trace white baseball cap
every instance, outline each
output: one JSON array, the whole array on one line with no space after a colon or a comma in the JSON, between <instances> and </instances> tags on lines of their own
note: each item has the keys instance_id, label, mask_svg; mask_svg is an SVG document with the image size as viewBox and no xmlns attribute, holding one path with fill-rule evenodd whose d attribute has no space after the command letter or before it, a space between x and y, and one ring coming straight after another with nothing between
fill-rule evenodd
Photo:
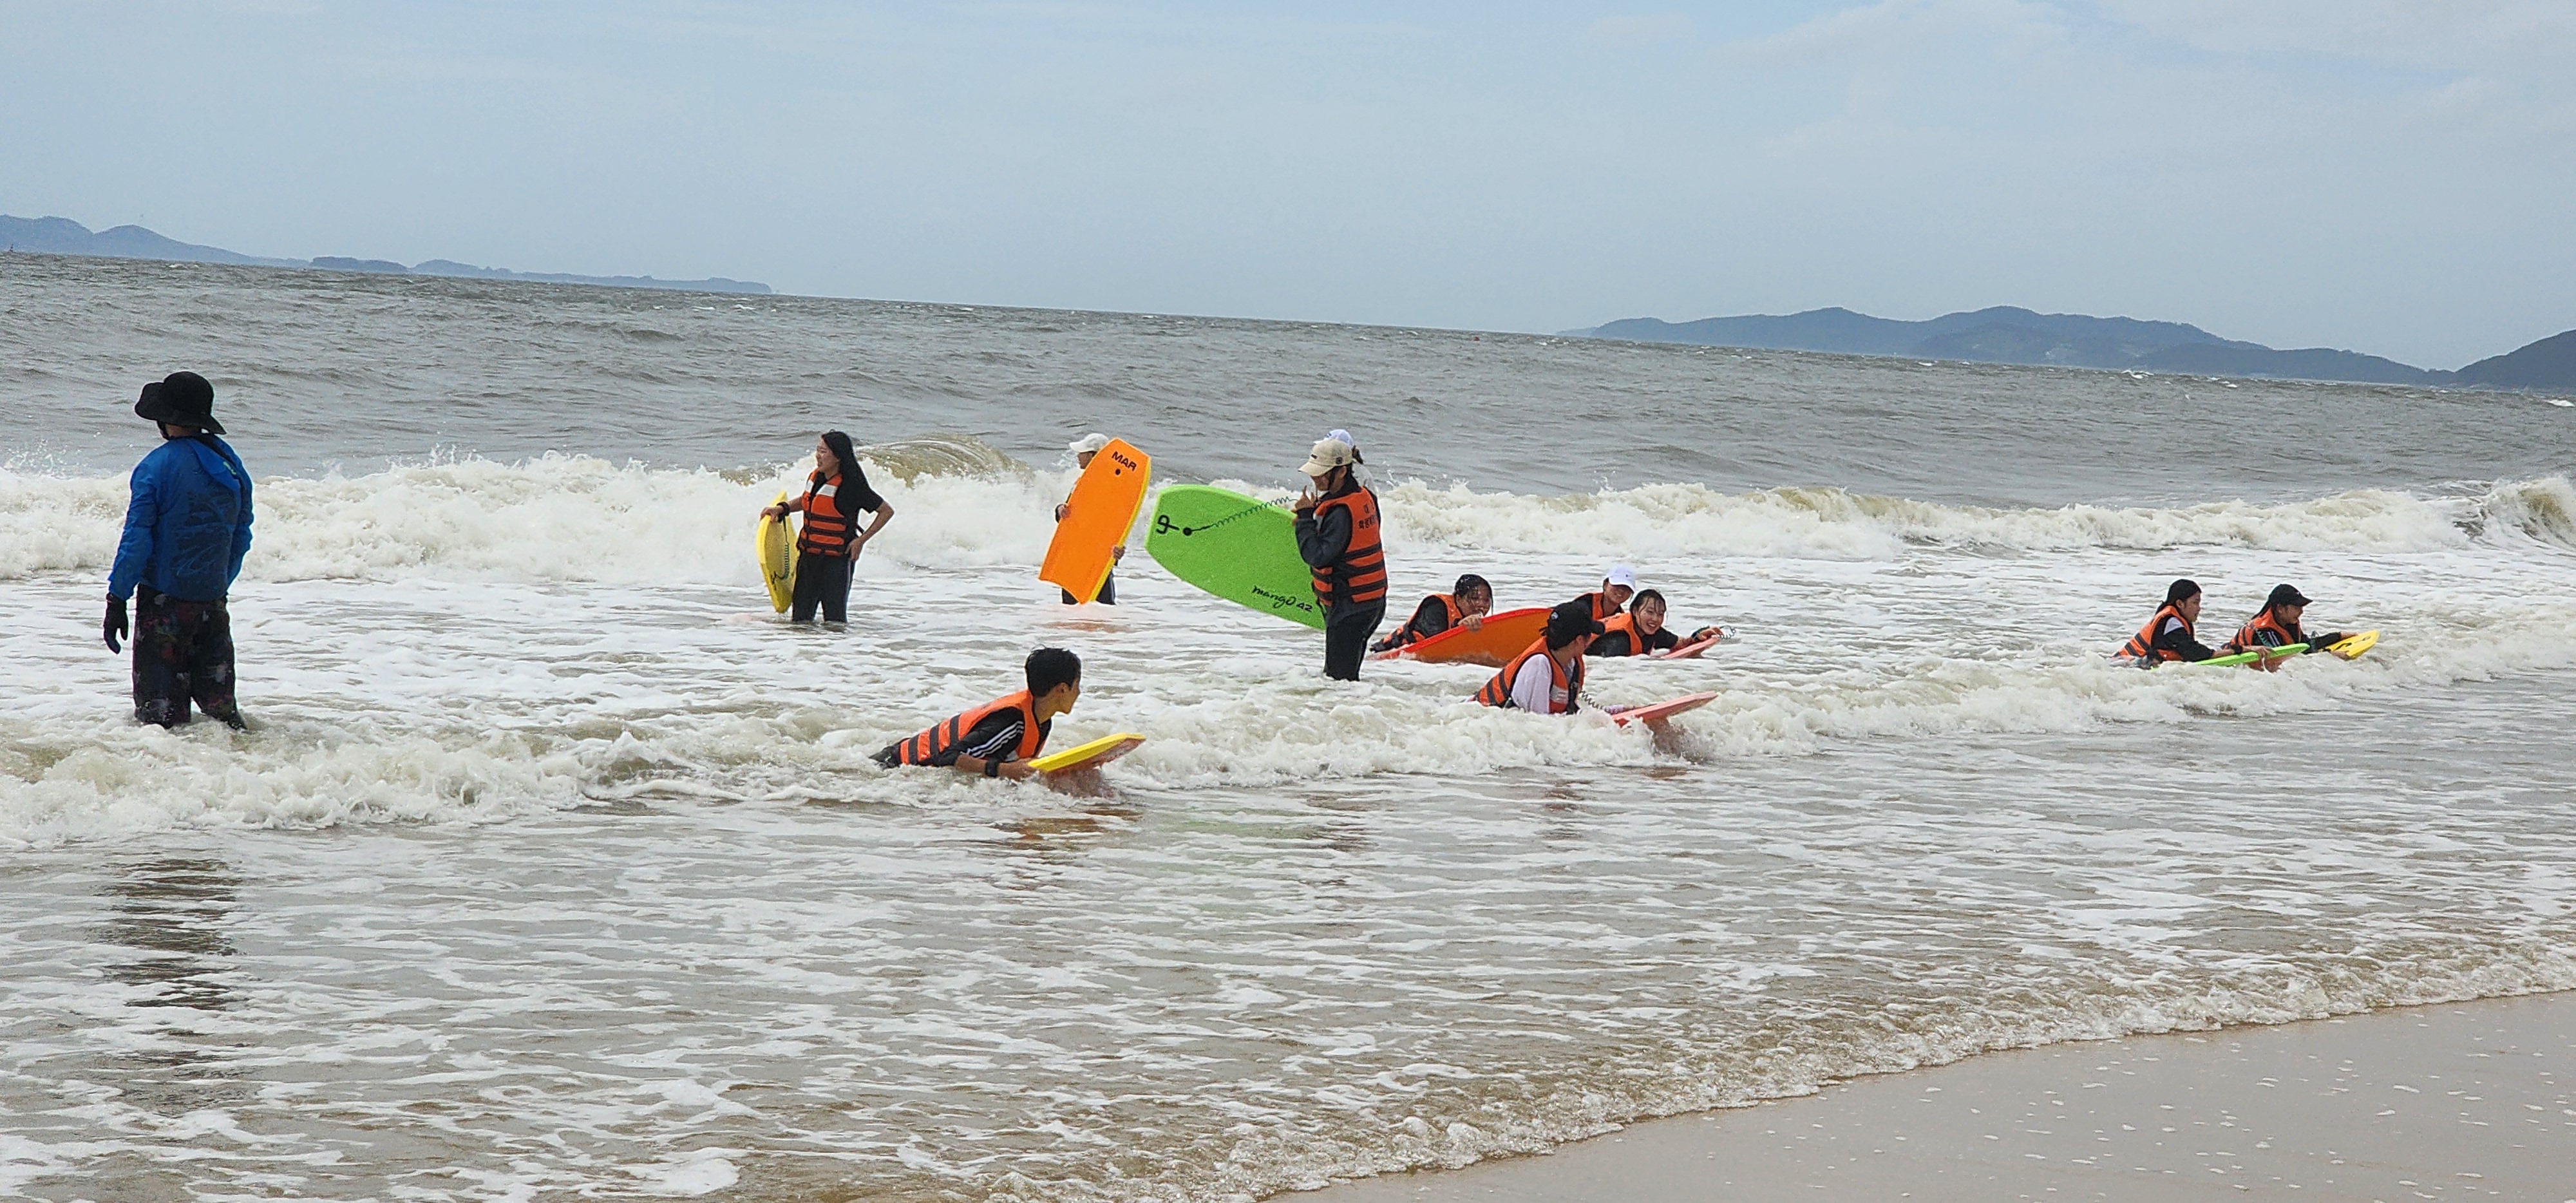
<instances>
[{"instance_id":1,"label":"white baseball cap","mask_svg":"<svg viewBox=\"0 0 2576 1203\"><path fill-rule=\"evenodd\" d=\"M1635 572L1629 565L1617 564L1609 568L1604 579L1607 584L1635 589L1636 585Z\"/></svg>"},{"instance_id":2,"label":"white baseball cap","mask_svg":"<svg viewBox=\"0 0 2576 1203\"><path fill-rule=\"evenodd\" d=\"M1095 453L1104 448L1110 440L1109 436L1096 432L1085 435L1069 444L1069 450L1076 455L1088 453Z\"/></svg>"}]
</instances>

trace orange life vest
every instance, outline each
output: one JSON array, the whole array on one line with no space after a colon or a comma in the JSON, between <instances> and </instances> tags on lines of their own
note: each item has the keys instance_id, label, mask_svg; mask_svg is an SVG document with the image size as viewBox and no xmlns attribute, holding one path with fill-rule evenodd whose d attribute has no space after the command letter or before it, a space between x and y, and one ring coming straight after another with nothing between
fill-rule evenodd
<instances>
[{"instance_id":1,"label":"orange life vest","mask_svg":"<svg viewBox=\"0 0 2576 1203\"><path fill-rule=\"evenodd\" d=\"M1605 591L1596 591L1584 595L1576 600L1589 602L1591 615L1594 621L1606 624L1614 617L1622 616L1623 612L1619 606L1610 602Z\"/></svg>"},{"instance_id":2,"label":"orange life vest","mask_svg":"<svg viewBox=\"0 0 2576 1203\"><path fill-rule=\"evenodd\" d=\"M969 731L996 712L1016 708L1022 720L1023 728L1015 755L1003 759L1027 759L1036 755L1043 746L1046 730L1035 714L1034 700L1028 691L1023 690L980 707L957 715L895 745L897 765L923 765L958 745Z\"/></svg>"},{"instance_id":3,"label":"orange life vest","mask_svg":"<svg viewBox=\"0 0 2576 1203\"><path fill-rule=\"evenodd\" d=\"M2307 642L2297 625L2283 626L2277 619L2273 611L2267 608L2243 626L2225 646L2225 650L2231 652L2249 651L2259 647L2275 647ZM2260 632L2270 631L2276 638L2268 642L2260 639Z\"/></svg>"},{"instance_id":4,"label":"orange life vest","mask_svg":"<svg viewBox=\"0 0 2576 1203\"><path fill-rule=\"evenodd\" d=\"M853 520L838 503L839 476L828 481L817 471L809 479L809 486L800 501L805 517L797 542L799 553L846 558L853 533Z\"/></svg>"},{"instance_id":5,"label":"orange life vest","mask_svg":"<svg viewBox=\"0 0 2576 1203\"><path fill-rule=\"evenodd\" d=\"M1351 521L1350 539L1341 558L1333 563L1311 569L1313 591L1327 608L1345 604L1363 604L1385 598L1387 580L1380 538L1380 515L1376 497L1365 488L1354 488L1350 491L1320 500L1312 511L1319 523L1329 508L1346 507Z\"/></svg>"},{"instance_id":6,"label":"orange life vest","mask_svg":"<svg viewBox=\"0 0 2576 1203\"><path fill-rule=\"evenodd\" d=\"M1457 629L1464 616L1463 609L1451 594L1435 594L1427 596L1426 601L1438 601L1445 611L1447 620L1441 631L1426 633L1418 630L1411 618L1379 647L1380 651L1412 645L1437 634Z\"/></svg>"},{"instance_id":7,"label":"orange life vest","mask_svg":"<svg viewBox=\"0 0 2576 1203\"><path fill-rule=\"evenodd\" d=\"M1602 640L1614 634L1624 634L1626 650L1618 655L1641 656L1649 654L1648 636L1636 629L1634 615L1623 612L1602 620L1603 634L1596 637L1593 646L1597 648Z\"/></svg>"},{"instance_id":8,"label":"orange life vest","mask_svg":"<svg viewBox=\"0 0 2576 1203\"><path fill-rule=\"evenodd\" d=\"M2188 619L2184 619L2175 604L2169 603L2160 607L2138 634L2122 646L2117 655L2122 658L2137 660L2171 661L2180 659L2179 655L2169 651L2155 648L2154 641L2166 619L2171 618L2183 622L2187 638L2193 634L2193 625Z\"/></svg>"},{"instance_id":9,"label":"orange life vest","mask_svg":"<svg viewBox=\"0 0 2576 1203\"><path fill-rule=\"evenodd\" d=\"M1585 675L1584 661L1578 656L1570 671L1549 655L1546 640L1542 637L1522 653L1511 660L1477 695L1477 700L1488 707L1515 708L1511 690L1521 670L1533 656L1547 660L1552 678L1551 689L1564 695L1563 709L1558 709L1552 696L1549 713L1558 714L1573 713L1578 707L1578 697Z\"/></svg>"}]
</instances>

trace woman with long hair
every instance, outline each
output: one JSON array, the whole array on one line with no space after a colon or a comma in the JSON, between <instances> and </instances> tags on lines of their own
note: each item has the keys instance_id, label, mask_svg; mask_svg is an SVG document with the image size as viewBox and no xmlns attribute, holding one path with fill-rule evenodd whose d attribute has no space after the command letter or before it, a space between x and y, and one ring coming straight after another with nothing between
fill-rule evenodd
<instances>
[{"instance_id":1,"label":"woman with long hair","mask_svg":"<svg viewBox=\"0 0 2576 1203\"><path fill-rule=\"evenodd\" d=\"M869 486L848 434L835 430L822 433L815 448L815 466L803 495L762 509L765 517L782 517L794 511L805 515L797 541L798 558L790 621L812 622L819 607L824 622L844 623L852 567L863 546L884 528L894 511L890 505ZM855 530L855 516L862 512L874 513L873 522L863 531Z\"/></svg>"}]
</instances>

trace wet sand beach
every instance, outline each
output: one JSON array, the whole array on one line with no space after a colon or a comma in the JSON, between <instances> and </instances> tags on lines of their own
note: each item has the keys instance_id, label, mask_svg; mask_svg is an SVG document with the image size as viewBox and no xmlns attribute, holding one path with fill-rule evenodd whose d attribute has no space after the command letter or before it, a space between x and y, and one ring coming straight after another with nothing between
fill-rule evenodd
<instances>
[{"instance_id":1,"label":"wet sand beach","mask_svg":"<svg viewBox=\"0 0 2576 1203\"><path fill-rule=\"evenodd\" d=\"M1545 1155L1363 1181L1291 1197L1299 1203L1411 1203L1616 1200L1631 1203L1764 1199L2067 1200L2191 1200L2260 1197L2309 1200L2576 1199L2576 992L2396 1009L2314 1022L2066 1044L1991 1054L1929 1070L1861 1078L1802 1098L1644 1123Z\"/></svg>"}]
</instances>

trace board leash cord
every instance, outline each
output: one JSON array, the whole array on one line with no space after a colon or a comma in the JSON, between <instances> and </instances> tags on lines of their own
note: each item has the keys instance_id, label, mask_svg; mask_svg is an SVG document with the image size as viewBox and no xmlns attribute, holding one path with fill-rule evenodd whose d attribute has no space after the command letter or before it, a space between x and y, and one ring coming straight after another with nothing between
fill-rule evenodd
<instances>
[{"instance_id":1,"label":"board leash cord","mask_svg":"<svg viewBox=\"0 0 2576 1203\"><path fill-rule=\"evenodd\" d=\"M1268 509L1284 508L1280 502L1262 502L1205 525L1195 527L1185 526L1170 526L1167 519L1165 529L1177 531L1183 537L1214 530L1253 513Z\"/></svg>"}]
</instances>

